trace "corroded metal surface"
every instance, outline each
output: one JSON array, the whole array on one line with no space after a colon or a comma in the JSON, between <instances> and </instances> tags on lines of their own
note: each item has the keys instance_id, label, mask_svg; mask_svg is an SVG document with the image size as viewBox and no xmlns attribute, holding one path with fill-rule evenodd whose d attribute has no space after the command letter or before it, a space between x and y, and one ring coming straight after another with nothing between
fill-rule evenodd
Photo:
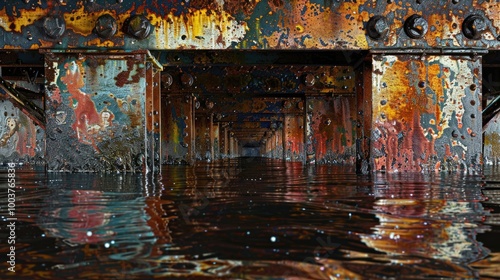
<instances>
[{"instance_id":1,"label":"corroded metal surface","mask_svg":"<svg viewBox=\"0 0 500 280\"><path fill-rule=\"evenodd\" d=\"M162 161L161 156L162 155L160 142L161 136L161 89L160 85L161 73L157 67L156 68L152 62L146 62L146 84L145 115L148 153L146 157L146 161L148 164L148 169L153 172L160 172L159 167Z\"/></svg>"},{"instance_id":2,"label":"corroded metal surface","mask_svg":"<svg viewBox=\"0 0 500 280\"><path fill-rule=\"evenodd\" d=\"M297 116L291 115L285 115L283 128L284 130L284 159L288 161L298 161L305 162L306 158L305 157L305 130L304 132L305 122L304 117Z\"/></svg>"},{"instance_id":3,"label":"corroded metal surface","mask_svg":"<svg viewBox=\"0 0 500 280\"><path fill-rule=\"evenodd\" d=\"M0 97L0 121L0 163L13 162L37 164L44 164L44 159L45 145L43 129L36 125L19 109L14 106L10 100L2 98Z\"/></svg>"},{"instance_id":4,"label":"corroded metal surface","mask_svg":"<svg viewBox=\"0 0 500 280\"><path fill-rule=\"evenodd\" d=\"M196 114L195 119L195 159L198 160L213 161L213 143L211 138L212 130L211 132L212 122L212 115L200 114Z\"/></svg>"},{"instance_id":5,"label":"corroded metal surface","mask_svg":"<svg viewBox=\"0 0 500 280\"><path fill-rule=\"evenodd\" d=\"M224 140L219 153L233 157L235 153L261 146L260 155L282 158L289 161L304 161L304 131L306 127L303 120L305 111L304 100L305 94L317 99L319 103L322 98L329 98L333 95L347 95L354 96L355 89L353 68L349 66L269 65L237 65L233 61L233 65L204 64L191 66L175 65L165 67L162 80L165 82L162 93L167 99L171 96L194 96L195 129L194 134L195 141L194 155L197 160L212 160L215 146L209 125L222 124L229 138ZM334 154L341 153L343 157L346 149L352 154L348 163L353 163L354 155L352 151L352 129L348 128L349 140L341 142L345 135L331 137L340 141L318 144L323 146L329 144L335 146L328 150L328 156L335 158ZM331 113L333 119L339 114L345 119L344 114L356 111L339 109L337 113ZM277 130L283 131L285 118L289 118L288 128L277 137ZM325 153L318 155L319 162L326 163ZM330 114L328 105L321 114ZM346 102L347 106L355 105L354 99L352 102ZM196 59L208 58L200 54ZM334 123L335 128L343 130ZM339 103L337 107L346 107ZM169 127L165 126L165 131L169 131ZM338 131L328 130L333 134ZM251 154L258 154L257 149ZM320 129L317 123L315 130Z\"/></svg>"},{"instance_id":6,"label":"corroded metal surface","mask_svg":"<svg viewBox=\"0 0 500 280\"><path fill-rule=\"evenodd\" d=\"M345 94L354 93L354 71L352 66L321 66L299 65L282 65L278 66L268 65L203 65L199 66L169 66L165 67L164 75L170 77L171 82L164 85L164 90L170 93L221 94L243 95L258 94L301 94L305 93L312 94L324 94L328 93Z\"/></svg>"},{"instance_id":7,"label":"corroded metal surface","mask_svg":"<svg viewBox=\"0 0 500 280\"><path fill-rule=\"evenodd\" d=\"M46 57L46 73L49 89L46 100L47 127L46 132L48 169L54 171L101 171L106 170L143 171L148 164L150 149L147 138L152 131L146 127L146 101L152 99L145 96L151 92L146 89L146 53L125 54L121 53L104 54L78 53L61 53L47 52Z\"/></svg>"},{"instance_id":8,"label":"corroded metal surface","mask_svg":"<svg viewBox=\"0 0 500 280\"><path fill-rule=\"evenodd\" d=\"M355 147L355 135L356 105L355 96L326 97L308 97L306 103L306 117L307 125L306 146L307 160L312 163L329 164L341 164L352 165L356 162Z\"/></svg>"},{"instance_id":9,"label":"corroded metal surface","mask_svg":"<svg viewBox=\"0 0 500 280\"><path fill-rule=\"evenodd\" d=\"M164 108L162 116L162 139L163 163L173 163L184 164L191 163L194 159L194 144L195 138L194 131L194 111L193 98L188 96L172 95L162 99L163 108Z\"/></svg>"},{"instance_id":10,"label":"corroded metal surface","mask_svg":"<svg viewBox=\"0 0 500 280\"><path fill-rule=\"evenodd\" d=\"M488 123L484 129L484 156L485 164L489 164L496 165L500 164L500 114L497 114L492 120L488 122Z\"/></svg>"},{"instance_id":11,"label":"corroded metal surface","mask_svg":"<svg viewBox=\"0 0 500 280\"><path fill-rule=\"evenodd\" d=\"M373 66L372 85L373 117L371 153L375 169L388 171L457 170L476 172L481 170L482 144L481 95L481 57L443 55L439 56L392 55L375 55L372 60Z\"/></svg>"},{"instance_id":12,"label":"corroded metal surface","mask_svg":"<svg viewBox=\"0 0 500 280\"><path fill-rule=\"evenodd\" d=\"M131 0L117 1L56 1L52 0L30 1L12 1L2 0L0 4L0 24L3 41L0 41L0 48L23 49L52 48L93 48L98 47L136 49L224 49L232 48L245 49L358 49L414 47L437 48L469 48L474 47L498 49L500 31L499 3L495 1L479 0L405 1L401 0L387 1L313 1L309 0L287 1L249 1L245 2L223 1L172 1L146 0L139 3Z\"/></svg>"},{"instance_id":13,"label":"corroded metal surface","mask_svg":"<svg viewBox=\"0 0 500 280\"><path fill-rule=\"evenodd\" d=\"M39 126L45 129L45 114L44 110L28 98L26 94L23 94L23 92L17 89L15 85L3 79L3 77L0 77L0 93L5 92L10 98L12 104L16 106L34 122ZM31 96L36 93L30 92Z\"/></svg>"}]
</instances>

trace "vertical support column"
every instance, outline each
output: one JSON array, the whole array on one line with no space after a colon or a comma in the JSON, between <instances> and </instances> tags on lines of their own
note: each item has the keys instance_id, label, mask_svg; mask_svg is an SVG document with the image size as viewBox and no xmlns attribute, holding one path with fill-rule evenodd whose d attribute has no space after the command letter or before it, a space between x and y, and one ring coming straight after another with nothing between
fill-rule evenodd
<instances>
[{"instance_id":1,"label":"vertical support column","mask_svg":"<svg viewBox=\"0 0 500 280\"><path fill-rule=\"evenodd\" d=\"M367 174L370 170L370 142L372 122L372 67L371 63L366 62L356 70L356 82L357 110L355 120L356 118L356 172L358 173Z\"/></svg>"},{"instance_id":2,"label":"vertical support column","mask_svg":"<svg viewBox=\"0 0 500 280\"><path fill-rule=\"evenodd\" d=\"M283 129L280 127L279 127L276 133L277 134L276 141L277 152L275 158L278 159L283 159Z\"/></svg>"},{"instance_id":3,"label":"vertical support column","mask_svg":"<svg viewBox=\"0 0 500 280\"><path fill-rule=\"evenodd\" d=\"M271 143L271 158L275 158L276 152L276 134L273 130L272 135L270 139Z\"/></svg>"},{"instance_id":4,"label":"vertical support column","mask_svg":"<svg viewBox=\"0 0 500 280\"><path fill-rule=\"evenodd\" d=\"M212 153L212 160L216 160L220 159L220 130L219 123L217 122L213 122L213 115L212 113L211 120L211 133Z\"/></svg>"},{"instance_id":5,"label":"vertical support column","mask_svg":"<svg viewBox=\"0 0 500 280\"><path fill-rule=\"evenodd\" d=\"M230 134L229 141L229 158L234 158L235 156L235 141L234 136L233 138Z\"/></svg>"},{"instance_id":6,"label":"vertical support column","mask_svg":"<svg viewBox=\"0 0 500 280\"><path fill-rule=\"evenodd\" d=\"M237 152L239 152L239 148L238 146L239 144L236 138L234 136L233 139L233 157L238 157L239 153Z\"/></svg>"},{"instance_id":7,"label":"vertical support column","mask_svg":"<svg viewBox=\"0 0 500 280\"><path fill-rule=\"evenodd\" d=\"M266 133L266 156L268 157L272 157L272 137L268 137L270 136Z\"/></svg>"},{"instance_id":8,"label":"vertical support column","mask_svg":"<svg viewBox=\"0 0 500 280\"><path fill-rule=\"evenodd\" d=\"M212 123L212 114L203 114L199 113L201 114L196 114L195 119L195 127L196 131L195 144L196 151L195 149L196 160L200 160L211 161L213 156L213 152L212 151L213 147L213 143L211 135L212 133L211 123Z\"/></svg>"},{"instance_id":9,"label":"vertical support column","mask_svg":"<svg viewBox=\"0 0 500 280\"><path fill-rule=\"evenodd\" d=\"M160 73L152 62L147 62L146 67L146 133L148 141L149 151L147 156L150 160L147 161L149 171L154 172L160 172L161 158L160 132L161 122L161 102Z\"/></svg>"},{"instance_id":10,"label":"vertical support column","mask_svg":"<svg viewBox=\"0 0 500 280\"><path fill-rule=\"evenodd\" d=\"M153 115L155 139L155 152L156 150L155 158L155 162L156 166L160 167L161 172L161 166L163 162L162 153L162 145L160 140L162 139L162 129L161 131L162 123L162 115L161 92L161 71L156 70L154 74L154 98L155 98Z\"/></svg>"},{"instance_id":11,"label":"vertical support column","mask_svg":"<svg viewBox=\"0 0 500 280\"><path fill-rule=\"evenodd\" d=\"M168 95L163 99L164 111L162 112L163 120L163 131L165 132L162 136L164 147L163 149L164 153L165 163L170 164L191 164L194 160L193 146L194 138L194 110L193 97L180 95Z\"/></svg>"},{"instance_id":12,"label":"vertical support column","mask_svg":"<svg viewBox=\"0 0 500 280\"><path fill-rule=\"evenodd\" d=\"M356 125L352 121L356 119L356 103L355 96L349 95L343 96L325 96L307 97L306 115L307 139L308 163L332 164L355 165L356 154L354 142Z\"/></svg>"},{"instance_id":13,"label":"vertical support column","mask_svg":"<svg viewBox=\"0 0 500 280\"><path fill-rule=\"evenodd\" d=\"M481 58L476 56L438 55L423 56L417 55L375 55L372 60L373 66L372 83L373 87L372 98L373 104L371 153L374 169L378 171L383 170L390 172L405 171L422 171L433 170L475 172L481 171L482 134L481 105Z\"/></svg>"},{"instance_id":14,"label":"vertical support column","mask_svg":"<svg viewBox=\"0 0 500 280\"><path fill-rule=\"evenodd\" d=\"M304 120L303 115L284 115L284 148L285 160L290 161L298 161L305 162L305 147L304 143L305 138L304 129Z\"/></svg>"},{"instance_id":15,"label":"vertical support column","mask_svg":"<svg viewBox=\"0 0 500 280\"><path fill-rule=\"evenodd\" d=\"M49 171L98 171L109 170L132 171L145 171L149 165L154 167L155 163L149 156L153 148L148 140L149 129L146 110L149 110L147 100L152 99L153 90L147 89L146 81L148 78L146 65L151 59L149 52L121 53L117 52L105 53L65 52L47 51L45 58L45 73L49 90L46 101L47 132L46 145L47 143L46 157Z\"/></svg>"},{"instance_id":16,"label":"vertical support column","mask_svg":"<svg viewBox=\"0 0 500 280\"><path fill-rule=\"evenodd\" d=\"M227 125L227 123L220 123L221 134L220 141L221 139L220 147L221 155L220 155L222 159L227 158L229 154L229 133Z\"/></svg>"}]
</instances>

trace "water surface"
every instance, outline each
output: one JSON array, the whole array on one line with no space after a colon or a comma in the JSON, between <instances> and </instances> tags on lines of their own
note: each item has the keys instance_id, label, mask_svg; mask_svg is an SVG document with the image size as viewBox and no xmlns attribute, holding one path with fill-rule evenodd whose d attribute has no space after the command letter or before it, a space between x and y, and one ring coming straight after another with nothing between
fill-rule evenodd
<instances>
[{"instance_id":1,"label":"water surface","mask_svg":"<svg viewBox=\"0 0 500 280\"><path fill-rule=\"evenodd\" d=\"M484 176L452 174L387 174L355 175L351 168L332 166L312 166L260 158L240 158L209 163L198 163L194 166L164 166L160 177L151 178L138 174L45 173L41 170L24 167L16 167L16 273L8 272L7 255L9 251L7 222L7 167L0 172L0 205L2 218L0 230L1 278L6 279L146 279L154 278L185 279L411 279L435 278L491 279L500 277L500 178L497 168L486 168Z\"/></svg>"}]
</instances>

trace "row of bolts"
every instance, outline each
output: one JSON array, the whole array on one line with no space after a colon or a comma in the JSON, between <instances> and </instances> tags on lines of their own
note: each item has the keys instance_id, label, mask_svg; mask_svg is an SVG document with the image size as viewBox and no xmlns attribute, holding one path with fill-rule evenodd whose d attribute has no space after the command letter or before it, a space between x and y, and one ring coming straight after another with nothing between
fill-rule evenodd
<instances>
[{"instance_id":1,"label":"row of bolts","mask_svg":"<svg viewBox=\"0 0 500 280\"><path fill-rule=\"evenodd\" d=\"M463 22L462 27L462 31L465 37L469 39L476 40L480 39L483 32L486 31L487 27L486 21L483 16L476 14L471 14ZM404 30L407 36L413 39L420 39L424 37L428 30L428 23L426 19L419 15L415 14L406 19L404 23ZM382 40L387 38L390 28L388 21L384 16L377 15L370 18L367 24L367 33L369 37L375 40Z\"/></svg>"},{"instance_id":2,"label":"row of bolts","mask_svg":"<svg viewBox=\"0 0 500 280\"><path fill-rule=\"evenodd\" d=\"M145 39L150 35L152 27L149 20L143 15L135 15L128 19L125 31L130 35L138 39ZM462 24L462 31L465 37L475 40L480 39L482 33L487 29L486 20L480 15L474 14L467 17ZM406 19L404 26L405 33L412 39L419 39L424 37L428 30L428 23L426 19L419 15L415 14ZM374 40L384 40L388 35L390 28L388 21L384 16L377 15L370 18L367 24L367 35ZM97 35L103 38L109 38L115 35L118 29L117 21L110 14L105 14L98 17L95 27L95 31ZM49 37L58 38L63 35L66 27L63 17L57 16L49 16L44 19L43 27L46 33Z\"/></svg>"}]
</instances>

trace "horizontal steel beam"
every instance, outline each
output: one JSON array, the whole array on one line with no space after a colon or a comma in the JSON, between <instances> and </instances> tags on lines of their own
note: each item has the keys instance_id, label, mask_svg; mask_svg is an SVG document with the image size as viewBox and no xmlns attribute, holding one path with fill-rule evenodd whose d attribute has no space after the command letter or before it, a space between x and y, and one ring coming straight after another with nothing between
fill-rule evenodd
<instances>
[{"instance_id":1,"label":"horizontal steel beam","mask_svg":"<svg viewBox=\"0 0 500 280\"><path fill-rule=\"evenodd\" d=\"M458 49L470 48L491 49L500 49L500 5L498 1L449 0L391 1L252 1L229 3L213 1L176 1L144 0L139 3L133 0L107 1L103 0L87 1L45 0L29 1L0 1L0 49L85 48L97 48L132 50L142 49L159 50L192 49L275 49L288 50L305 49L328 50L360 50L393 48Z\"/></svg>"}]
</instances>

